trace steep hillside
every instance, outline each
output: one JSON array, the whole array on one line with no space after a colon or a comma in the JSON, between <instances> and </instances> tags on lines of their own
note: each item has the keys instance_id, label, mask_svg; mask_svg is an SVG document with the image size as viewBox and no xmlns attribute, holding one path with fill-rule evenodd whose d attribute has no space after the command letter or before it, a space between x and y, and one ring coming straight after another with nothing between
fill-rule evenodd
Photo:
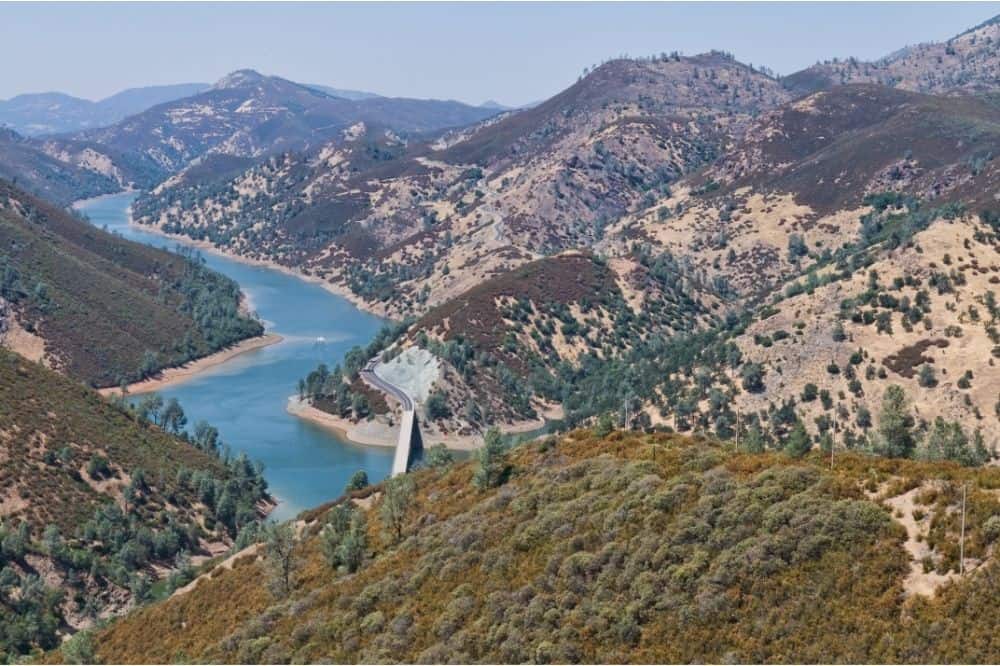
<instances>
[{"instance_id":1,"label":"steep hillside","mask_svg":"<svg viewBox=\"0 0 1000 666\"><path fill-rule=\"evenodd\" d=\"M764 373L762 390L742 393L735 401L745 414L766 413L770 404L792 404L812 431L823 432L831 428L836 440L851 444L859 437L874 437L872 414L878 414L886 388L892 383L904 388L909 400L908 413L921 428L930 430L937 419L963 424L967 435L979 432L986 446L995 448L1000 439L1000 386L993 368L1000 353L996 291L1000 278L997 254L1000 248L996 231L974 219L938 219L907 242L880 254L872 263L848 262L857 268L838 271L843 264L820 270L815 277L789 284L785 298L767 309L767 316L754 321L737 340L745 362L756 364ZM915 215L905 209L882 211L884 220Z\"/></svg>"},{"instance_id":2,"label":"steep hillside","mask_svg":"<svg viewBox=\"0 0 1000 666\"><path fill-rule=\"evenodd\" d=\"M242 458L228 464L219 458L220 443L201 430L194 439L167 434L167 429L184 430L175 412L144 408L145 416L105 401L97 393L6 350L0 349L0 659L10 662L34 649L50 649L59 644L59 637L147 601L151 595L184 584L192 561L197 562L226 549L242 526L257 520L270 500L259 471Z\"/></svg>"},{"instance_id":3,"label":"steep hillside","mask_svg":"<svg viewBox=\"0 0 1000 666\"><path fill-rule=\"evenodd\" d=\"M589 368L623 356L652 338L675 335L715 324L719 298L710 288L684 276L683 270L665 257L655 258L642 254L605 261L588 253L568 252L528 263L487 280L412 321L363 350L359 348L329 375L322 370L306 378L303 396L321 409L356 423L388 411L364 408L372 401L367 391L359 410L352 398L363 390L356 376L367 359L379 357L378 374L391 377L409 366L427 365L427 372L414 379L410 393L421 411L425 437L428 441L473 439L495 423L505 423L517 430L541 426L540 417L558 414L566 386Z\"/></svg>"},{"instance_id":4,"label":"steep hillside","mask_svg":"<svg viewBox=\"0 0 1000 666\"><path fill-rule=\"evenodd\" d=\"M156 105L200 93L208 88L208 84L191 83L127 89L101 100L95 102L60 93L21 94L8 100L0 100L0 126L7 126L20 133L31 136L72 132L110 125Z\"/></svg>"},{"instance_id":5,"label":"steep hillside","mask_svg":"<svg viewBox=\"0 0 1000 666\"><path fill-rule=\"evenodd\" d=\"M831 471L826 459L738 454L703 440L663 435L594 437L580 431L524 446L494 460L495 477L478 474L474 463L447 465L413 474L366 499L308 512L290 558L273 546L251 549L173 597L131 615L92 635L96 657L114 663L185 661L250 663L335 662L642 663L733 662L982 662L997 654L997 618L991 607L997 591L996 541L1000 535L997 469L971 472L946 464L916 464L846 454ZM963 483L967 489L964 576L957 573ZM402 512L387 509L389 496L403 499Z\"/></svg>"},{"instance_id":6,"label":"steep hillside","mask_svg":"<svg viewBox=\"0 0 1000 666\"><path fill-rule=\"evenodd\" d=\"M1000 108L991 99L934 97L876 86L842 86L808 96L757 119L740 144L667 197L608 230L618 249L639 244L672 252L712 284L729 288L727 323L696 340L636 349L629 362L638 366L655 359L637 381L649 421L681 429L710 429L731 438L740 417L744 434L752 423L777 446L799 418L814 437L829 436L840 446L878 447L872 423L889 385L902 385L908 398L907 414L926 441L938 420L961 424L969 446L978 433L986 450L1000 441L995 388L989 381L993 359L994 255L998 246L996 193L1000 180L992 155L1000 148ZM603 404L592 413L618 408L596 391L626 368L611 366L578 383L569 405ZM684 353L684 343L702 346L696 354Z\"/></svg>"},{"instance_id":7,"label":"steep hillside","mask_svg":"<svg viewBox=\"0 0 1000 666\"><path fill-rule=\"evenodd\" d=\"M872 83L911 91L941 94L965 94L995 91L1000 72L1000 20L996 17L942 43L927 43L904 48L876 62L866 62L851 58L827 61L785 77L782 82L793 94L805 94L839 85L855 83Z\"/></svg>"},{"instance_id":8,"label":"steep hillside","mask_svg":"<svg viewBox=\"0 0 1000 666\"><path fill-rule=\"evenodd\" d=\"M265 76L251 70L240 70L225 77L203 93L161 104L106 128L85 131L72 136L73 141L95 143L136 160L151 176L142 186L151 186L206 154L216 154L254 158L285 150L302 150L319 145L352 124L361 121L380 123L405 133L438 130L477 121L494 114L492 110L466 106L460 103L375 97L356 100L335 97L320 90L273 76ZM53 140L57 150L62 145L59 140Z\"/></svg>"},{"instance_id":9,"label":"steep hillside","mask_svg":"<svg viewBox=\"0 0 1000 666\"><path fill-rule=\"evenodd\" d=\"M759 117L724 156L608 229L600 247L612 255L611 261L561 255L523 264L523 255L504 255L511 269L484 277L477 285L431 309L408 331L407 340L429 350L442 364L430 419L450 431L470 432L492 422L512 423L535 417L544 405L560 404L570 424L629 404L637 425L705 429L731 437L741 410L746 429L751 414L765 423L783 403L818 436L834 422L837 445L862 446L867 429L852 425L858 413L876 414L887 385L900 382L916 402L913 414L927 431L938 416L965 424L967 437L979 428L988 447L1000 439L1000 422L994 414L996 387L981 378L974 392L948 386L933 394L916 390L918 378L878 370L883 360L927 339L951 337L975 315L980 333L969 332L942 372L988 376L993 320L984 312L999 216L991 193L1000 188L993 152L1000 149L999 108L991 100L941 98L874 86L848 86L818 93ZM835 321L853 319L864 326L832 349L830 333ZM892 328L879 308L901 312L907 337L881 335ZM735 373L764 373L754 391L741 390ZM857 352L872 358L873 368L864 370L846 363ZM795 405L806 384L826 398ZM433 290L419 292L414 303L433 302ZM780 441L790 421L775 429L772 438ZM794 306L774 305L787 293ZM967 277L952 275L958 266L969 268ZM968 314L966 303L977 303L977 315ZM926 294L935 291L951 294L938 300ZM872 289L870 270L880 276ZM921 255L914 247L936 248Z\"/></svg>"},{"instance_id":10,"label":"steep hillside","mask_svg":"<svg viewBox=\"0 0 1000 666\"><path fill-rule=\"evenodd\" d=\"M94 386L108 386L145 377L165 367L178 365L262 333L262 325L239 311L240 293L237 284L205 268L199 257L177 255L121 239L0 181L0 330L2 343Z\"/></svg>"},{"instance_id":11,"label":"steep hillside","mask_svg":"<svg viewBox=\"0 0 1000 666\"><path fill-rule=\"evenodd\" d=\"M49 154L41 142L25 138L10 130L0 128L0 179L8 180L35 195L62 206L67 206L76 200L114 192L122 188L116 179L93 169L60 159Z\"/></svg>"},{"instance_id":12,"label":"steep hillside","mask_svg":"<svg viewBox=\"0 0 1000 666\"><path fill-rule=\"evenodd\" d=\"M428 306L445 302L492 275L561 250L595 246L601 242L606 226L622 215L669 192L671 182L712 159L741 132L754 114L782 103L789 96L775 80L717 52L689 58L672 55L643 60L617 60L606 63L557 96L530 109L508 113L450 133L429 144L405 143L377 123L358 124L311 155L283 155L229 180L178 177L136 203L138 221L209 240L227 250L300 268L337 284L372 309L396 315L424 312Z\"/></svg>"},{"instance_id":13,"label":"steep hillside","mask_svg":"<svg viewBox=\"0 0 1000 666\"><path fill-rule=\"evenodd\" d=\"M761 116L747 131L743 140L707 169L609 230L619 247L639 241L688 258L698 270L725 280L738 294L762 295L821 256L880 232L860 225L861 216L870 210L865 198L882 193L905 194L930 206L960 205L973 212L997 208L993 194L1000 185L1000 175L993 157L1000 148L1000 106L992 99L934 97L869 85L840 87L809 96Z\"/></svg>"}]
</instances>

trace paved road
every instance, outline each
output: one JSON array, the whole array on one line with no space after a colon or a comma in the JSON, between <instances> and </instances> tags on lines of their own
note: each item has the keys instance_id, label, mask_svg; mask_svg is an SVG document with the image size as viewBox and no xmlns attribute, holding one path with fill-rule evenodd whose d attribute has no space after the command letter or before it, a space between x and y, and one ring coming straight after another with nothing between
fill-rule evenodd
<instances>
[{"instance_id":1,"label":"paved road","mask_svg":"<svg viewBox=\"0 0 1000 666\"><path fill-rule=\"evenodd\" d=\"M416 430L418 446L420 446L419 428L416 422L416 417L413 400L403 389L383 379L376 374L375 369L378 363L378 359L371 359L359 373L363 381L374 388L391 396L399 402L403 410L399 434L392 467L391 476L403 475L409 470L413 455L414 430ZM422 453L418 449L417 456Z\"/></svg>"},{"instance_id":2,"label":"paved road","mask_svg":"<svg viewBox=\"0 0 1000 666\"><path fill-rule=\"evenodd\" d=\"M386 381L376 374L375 368L378 363L378 359L371 359L359 373L363 381L364 381L373 387L390 395L399 402L404 411L413 411L414 407L413 401L407 393L399 387Z\"/></svg>"}]
</instances>

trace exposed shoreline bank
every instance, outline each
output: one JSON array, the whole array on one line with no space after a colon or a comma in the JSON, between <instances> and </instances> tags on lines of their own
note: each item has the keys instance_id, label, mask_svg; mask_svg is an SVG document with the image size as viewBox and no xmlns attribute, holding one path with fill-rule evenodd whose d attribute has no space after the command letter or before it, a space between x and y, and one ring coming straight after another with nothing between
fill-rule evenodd
<instances>
[{"instance_id":1,"label":"exposed shoreline bank","mask_svg":"<svg viewBox=\"0 0 1000 666\"><path fill-rule=\"evenodd\" d=\"M356 423L321 410L294 395L289 397L286 410L291 414L315 425L333 432L344 441L357 445L393 448L397 445L398 434L396 426L375 420ZM482 446L483 437L479 435L442 434L422 426L422 432L425 448L440 443L450 450L463 451L474 451ZM561 409L553 408L543 413L539 420L514 423L499 428L504 435L514 435L528 433L545 427L549 419L561 417Z\"/></svg>"},{"instance_id":2,"label":"exposed shoreline bank","mask_svg":"<svg viewBox=\"0 0 1000 666\"><path fill-rule=\"evenodd\" d=\"M194 378L204 371L228 361L242 354L278 343L283 340L282 336L274 333L267 333L263 335L246 339L227 348L214 353L189 362L185 365L164 369L156 376L127 386L127 393L136 394L153 392ZM120 387L109 387L98 390L103 396L113 396L120 395L121 391Z\"/></svg>"}]
</instances>

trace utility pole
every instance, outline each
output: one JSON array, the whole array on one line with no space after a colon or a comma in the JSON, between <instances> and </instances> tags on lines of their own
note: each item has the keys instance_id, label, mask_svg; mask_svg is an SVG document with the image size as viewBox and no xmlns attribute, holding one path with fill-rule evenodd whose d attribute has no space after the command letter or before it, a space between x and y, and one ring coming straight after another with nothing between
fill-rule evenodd
<instances>
[{"instance_id":1,"label":"utility pole","mask_svg":"<svg viewBox=\"0 0 1000 666\"><path fill-rule=\"evenodd\" d=\"M965 574L964 551L964 542L966 519L966 484L963 482L962 491L962 514L961 523L960 546L960 574Z\"/></svg>"},{"instance_id":2,"label":"utility pole","mask_svg":"<svg viewBox=\"0 0 1000 666\"><path fill-rule=\"evenodd\" d=\"M834 454L836 442L835 438L836 436L836 419L835 416L832 420L832 431L830 443L831 449L830 466L831 472L834 468Z\"/></svg>"},{"instance_id":3,"label":"utility pole","mask_svg":"<svg viewBox=\"0 0 1000 666\"><path fill-rule=\"evenodd\" d=\"M739 444L741 425L741 415L739 407L737 405L736 412L736 423L735 446L735 450L738 454L739 448Z\"/></svg>"},{"instance_id":4,"label":"utility pole","mask_svg":"<svg viewBox=\"0 0 1000 666\"><path fill-rule=\"evenodd\" d=\"M735 452L738 453L739 449L739 443L741 424L741 416L739 407L737 402L736 411L736 422L735 445ZM730 370L730 380L733 387L733 396L735 401L737 395L735 380L735 367L731 364L729 364Z\"/></svg>"}]
</instances>

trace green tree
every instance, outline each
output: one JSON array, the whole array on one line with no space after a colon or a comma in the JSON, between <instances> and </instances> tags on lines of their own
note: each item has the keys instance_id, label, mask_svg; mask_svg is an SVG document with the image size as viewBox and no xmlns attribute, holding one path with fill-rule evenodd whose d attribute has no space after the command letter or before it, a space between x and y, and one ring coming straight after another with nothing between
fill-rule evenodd
<instances>
[{"instance_id":1,"label":"green tree","mask_svg":"<svg viewBox=\"0 0 1000 666\"><path fill-rule=\"evenodd\" d=\"M473 477L473 482L478 488L483 489L499 486L504 482L509 471L507 456L508 452L498 429L494 427L488 430L485 436L484 446L478 450L476 456L478 465Z\"/></svg>"},{"instance_id":2,"label":"green tree","mask_svg":"<svg viewBox=\"0 0 1000 666\"><path fill-rule=\"evenodd\" d=\"M915 447L915 440L913 430L914 425L912 417L909 413L909 404L903 388L897 385L890 385L885 391L883 397L876 436L876 448L883 455L891 457L911 457Z\"/></svg>"},{"instance_id":3,"label":"green tree","mask_svg":"<svg viewBox=\"0 0 1000 666\"><path fill-rule=\"evenodd\" d=\"M151 422L158 425L160 424L160 412L164 404L163 398L156 393L152 393L144 396L139 402L136 407L136 416L142 422Z\"/></svg>"},{"instance_id":4,"label":"green tree","mask_svg":"<svg viewBox=\"0 0 1000 666\"><path fill-rule=\"evenodd\" d=\"M406 516L415 495L415 487L411 476L403 474L391 478L385 482L383 497L379 509L380 517L387 532L397 541L401 540Z\"/></svg>"},{"instance_id":5,"label":"green tree","mask_svg":"<svg viewBox=\"0 0 1000 666\"><path fill-rule=\"evenodd\" d=\"M63 643L60 649L61 654L66 663L71 664L96 664L100 663L97 659L92 636L89 631L79 631Z\"/></svg>"},{"instance_id":6,"label":"green tree","mask_svg":"<svg viewBox=\"0 0 1000 666\"><path fill-rule=\"evenodd\" d=\"M924 363L921 367L918 376L918 382L921 387L930 388L934 387L937 383L936 374L933 367L928 363Z\"/></svg>"},{"instance_id":7,"label":"green tree","mask_svg":"<svg viewBox=\"0 0 1000 666\"><path fill-rule=\"evenodd\" d=\"M425 412L429 420L436 420L449 418L451 415L451 411L448 405L446 395L440 391L435 391L429 395L426 404Z\"/></svg>"},{"instance_id":8,"label":"green tree","mask_svg":"<svg viewBox=\"0 0 1000 666\"><path fill-rule=\"evenodd\" d=\"M369 479L366 472L363 470L357 470L350 478L345 488L345 492L349 493L360 490L367 487L369 484Z\"/></svg>"},{"instance_id":9,"label":"green tree","mask_svg":"<svg viewBox=\"0 0 1000 666\"><path fill-rule=\"evenodd\" d=\"M194 435L194 444L201 450L214 455L218 453L219 445L219 430L202 419L195 424Z\"/></svg>"},{"instance_id":10,"label":"green tree","mask_svg":"<svg viewBox=\"0 0 1000 666\"><path fill-rule=\"evenodd\" d=\"M424 463L427 467L436 468L443 468L448 467L454 463L454 455L446 448L444 444L440 443L427 448L424 458Z\"/></svg>"},{"instance_id":11,"label":"green tree","mask_svg":"<svg viewBox=\"0 0 1000 666\"><path fill-rule=\"evenodd\" d=\"M352 573L358 570L363 562L367 543L367 523L365 514L361 512L355 512L351 519L350 525L338 548L338 558L347 571Z\"/></svg>"},{"instance_id":12,"label":"green tree","mask_svg":"<svg viewBox=\"0 0 1000 666\"><path fill-rule=\"evenodd\" d=\"M605 413L600 416L594 429L594 434L596 437L603 438L610 434L614 429L614 423L610 414Z\"/></svg>"},{"instance_id":13,"label":"green tree","mask_svg":"<svg viewBox=\"0 0 1000 666\"><path fill-rule=\"evenodd\" d=\"M808 248L805 241L802 236L796 233L791 233L788 238L788 256L790 261L795 261L799 258L808 254Z\"/></svg>"},{"instance_id":14,"label":"green tree","mask_svg":"<svg viewBox=\"0 0 1000 666\"><path fill-rule=\"evenodd\" d=\"M187 426L187 418L179 402L176 398L170 398L163 411L161 419L161 424L163 428L175 434L179 434Z\"/></svg>"},{"instance_id":15,"label":"green tree","mask_svg":"<svg viewBox=\"0 0 1000 666\"><path fill-rule=\"evenodd\" d=\"M765 449L765 440L762 432L757 423L752 423L747 430L744 440L744 446L746 451L750 453L762 453Z\"/></svg>"},{"instance_id":16,"label":"green tree","mask_svg":"<svg viewBox=\"0 0 1000 666\"><path fill-rule=\"evenodd\" d=\"M289 523L270 523L264 527L265 561L268 573L268 586L274 596L280 598L287 596L292 589L294 568L294 527Z\"/></svg>"},{"instance_id":17,"label":"green tree","mask_svg":"<svg viewBox=\"0 0 1000 666\"><path fill-rule=\"evenodd\" d=\"M790 457L799 458L805 455L812 447L812 441L802 421L797 419L790 433L785 442L784 450Z\"/></svg>"},{"instance_id":18,"label":"green tree","mask_svg":"<svg viewBox=\"0 0 1000 666\"><path fill-rule=\"evenodd\" d=\"M327 517L327 522L320 534L320 543L321 549L328 564L334 569L344 566L351 572L355 571L360 561L359 555L355 552L360 538L362 556L365 542L365 530L361 529L360 534L357 533L359 521L363 529L365 522L365 515L357 511L350 502L343 502L332 508Z\"/></svg>"},{"instance_id":19,"label":"green tree","mask_svg":"<svg viewBox=\"0 0 1000 666\"><path fill-rule=\"evenodd\" d=\"M756 363L748 363L743 366L741 371L742 383L743 388L748 391L754 393L762 392L766 388L763 380L764 374L762 366Z\"/></svg>"},{"instance_id":20,"label":"green tree","mask_svg":"<svg viewBox=\"0 0 1000 666\"><path fill-rule=\"evenodd\" d=\"M857 408L855 421L858 426L866 430L872 426L872 419L870 410L866 406L862 405Z\"/></svg>"}]
</instances>

